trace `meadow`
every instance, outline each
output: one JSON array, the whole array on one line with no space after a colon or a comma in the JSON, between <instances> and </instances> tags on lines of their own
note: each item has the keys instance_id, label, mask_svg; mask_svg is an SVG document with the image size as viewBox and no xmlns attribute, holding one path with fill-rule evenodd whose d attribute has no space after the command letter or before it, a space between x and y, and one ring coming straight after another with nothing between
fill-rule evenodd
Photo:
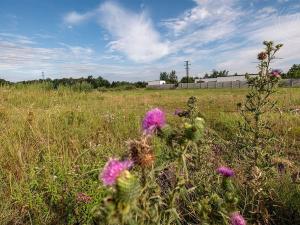
<instances>
[{"instance_id":1,"label":"meadow","mask_svg":"<svg viewBox=\"0 0 300 225\"><path fill-rule=\"evenodd\" d=\"M146 111L158 107L166 113L168 123L173 124L177 123L178 119L174 114L175 110L184 108L190 96L196 96L198 110L205 122L205 145L207 149L207 158L212 160L211 165L211 171L215 170L215 164L219 165L227 162L229 157L232 161L232 167L237 170L241 166L235 152L236 134L239 128L237 123L242 120L236 103L244 101L248 89L240 89L162 90L161 91L140 89L127 91L93 91L85 92L73 91L67 88L60 88L56 90L48 90L41 85L30 85L17 87L0 87L0 224L90 224L92 220L91 210L100 203L106 195L108 191L98 179L99 171L103 168L109 157L122 156L127 150L126 141L139 137L141 130L141 123ZM290 175L299 169L300 163L300 88L280 88L272 98L278 101L277 108L268 114L269 119L273 122L276 139L273 146L278 155L284 155L284 159L291 165L292 171L288 172L285 179L289 180ZM290 183L284 190L285 181L279 181L277 177L271 185L277 195L273 196L276 203L281 202L280 209L273 210L283 222L276 224L296 224L297 216L300 216L299 188ZM225 152L218 162L214 162L216 151ZM78 201L78 193L84 193L87 201ZM156 144L154 148L159 149L162 144ZM295 189L293 195L289 195L293 188ZM245 202L241 201L240 206Z\"/></svg>"}]
</instances>

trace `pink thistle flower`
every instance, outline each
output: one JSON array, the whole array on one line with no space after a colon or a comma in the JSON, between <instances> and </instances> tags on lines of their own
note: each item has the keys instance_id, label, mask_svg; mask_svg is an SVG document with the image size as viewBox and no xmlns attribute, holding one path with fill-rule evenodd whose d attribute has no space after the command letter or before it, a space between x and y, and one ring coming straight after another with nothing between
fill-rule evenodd
<instances>
[{"instance_id":1,"label":"pink thistle flower","mask_svg":"<svg viewBox=\"0 0 300 225\"><path fill-rule=\"evenodd\" d=\"M130 160L120 161L116 159L110 159L106 164L102 172L99 176L99 180L102 180L103 184L107 186L111 186L115 184L117 179L122 172L129 169L133 164L134 163Z\"/></svg>"},{"instance_id":2,"label":"pink thistle flower","mask_svg":"<svg viewBox=\"0 0 300 225\"><path fill-rule=\"evenodd\" d=\"M149 134L149 133L153 133L156 129L162 128L166 123L165 118L165 113L161 110L159 108L155 108L147 112L143 120L143 124L142 125L145 132Z\"/></svg>"},{"instance_id":3,"label":"pink thistle flower","mask_svg":"<svg viewBox=\"0 0 300 225\"><path fill-rule=\"evenodd\" d=\"M281 70L277 69L275 69L271 71L271 76L273 77L280 78L281 76L281 72L282 74Z\"/></svg>"},{"instance_id":4,"label":"pink thistle flower","mask_svg":"<svg viewBox=\"0 0 300 225\"><path fill-rule=\"evenodd\" d=\"M224 176L225 177L230 177L234 176L234 171L231 169L227 167L223 166L221 168L220 166L217 170L217 174L218 173Z\"/></svg>"},{"instance_id":5,"label":"pink thistle flower","mask_svg":"<svg viewBox=\"0 0 300 225\"><path fill-rule=\"evenodd\" d=\"M231 225L246 225L246 222L242 215L238 212L234 212L233 214L232 212L230 219Z\"/></svg>"}]
</instances>

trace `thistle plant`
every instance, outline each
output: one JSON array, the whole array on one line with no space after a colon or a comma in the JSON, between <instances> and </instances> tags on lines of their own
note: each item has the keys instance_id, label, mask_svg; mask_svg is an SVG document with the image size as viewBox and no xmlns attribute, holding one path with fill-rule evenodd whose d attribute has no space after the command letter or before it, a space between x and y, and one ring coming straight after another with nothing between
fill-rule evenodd
<instances>
[{"instance_id":1,"label":"thistle plant","mask_svg":"<svg viewBox=\"0 0 300 225\"><path fill-rule=\"evenodd\" d=\"M203 224L229 224L231 213L237 212L238 198L232 178L235 174L230 168L220 167L216 172L222 176L217 177L213 191L205 191L203 196L197 193L200 185L189 177L194 174L191 165L200 159L201 154L198 150L201 144L201 140L204 134L204 121L198 114L195 96L187 101L187 109L181 112L182 123L174 128L166 123L165 114L161 109L156 108L147 112L143 119L141 137L127 142L128 151L125 155L129 159L121 161L114 158L109 160L98 177L108 189L109 195L103 199L102 203L93 210L95 224L142 225L154 225L161 224L165 225L182 224L188 224L192 221ZM156 163L157 155L156 148L153 144L154 140L164 143L165 147L161 155L167 154L171 157L161 164Z\"/></svg>"},{"instance_id":2,"label":"thistle plant","mask_svg":"<svg viewBox=\"0 0 300 225\"><path fill-rule=\"evenodd\" d=\"M241 140L238 142L244 144L242 147L247 149L248 155L254 165L258 165L260 160L263 161L268 153L266 150L268 143L273 139L272 125L265 117L266 114L271 112L276 106L277 102L272 99L272 96L276 91L280 77L280 70L271 70L270 65L275 58L276 53L280 50L283 45L281 44L274 45L273 41L264 41L263 44L265 48L257 57L259 61L258 70L259 68L258 76L254 77L246 76L249 87L249 91L243 104L239 103L240 112L243 118L243 123L240 124L241 136Z\"/></svg>"},{"instance_id":3,"label":"thistle plant","mask_svg":"<svg viewBox=\"0 0 300 225\"><path fill-rule=\"evenodd\" d=\"M173 128L167 125L162 129L162 133L160 136L164 138L169 146L173 148L173 152L177 152L176 149L179 146L187 146L191 147L191 143L195 143L199 141L203 137L205 121L200 115L197 109L197 99L193 96L188 99L187 104L187 109L183 110L176 110L174 114L182 118L182 126ZM178 151L181 155L182 150Z\"/></svg>"},{"instance_id":4,"label":"thistle plant","mask_svg":"<svg viewBox=\"0 0 300 225\"><path fill-rule=\"evenodd\" d=\"M276 91L280 78L281 70L272 70L270 66L276 55L283 45L279 44L275 45L272 41L264 41L263 44L265 47L263 51L258 54L257 58L259 61L258 70L259 68L258 76L254 77L247 76L249 91L246 96L246 100L243 104L239 103L240 111L243 121L240 125L240 138L239 143L242 143L242 149L244 149L242 156L246 158L245 174L246 182L244 183L246 192L245 197L250 196L248 200L245 200L246 208L251 214L251 220L256 223L261 223L258 221L264 221L264 224L269 224L270 217L270 213L267 206L262 202L268 202L272 198L269 190L268 189L268 180L272 179L272 168L271 156L275 153L272 146L275 136L272 130L273 125L269 122L268 115L275 109L277 102L272 97Z\"/></svg>"},{"instance_id":5,"label":"thistle plant","mask_svg":"<svg viewBox=\"0 0 300 225\"><path fill-rule=\"evenodd\" d=\"M210 193L204 198L199 201L197 205L197 211L200 217L202 224L228 224L229 219L231 222L231 224L236 225L240 223L235 223L236 220L238 220L237 215L238 214L240 219L245 222L240 224L242 225L246 224L244 218L238 213L237 209L238 204L239 200L235 186L233 183L232 179L234 175L234 170L224 166L217 169L217 173L221 175L218 180L215 190Z\"/></svg>"},{"instance_id":6,"label":"thistle plant","mask_svg":"<svg viewBox=\"0 0 300 225\"><path fill-rule=\"evenodd\" d=\"M139 183L137 178L128 171L134 163L129 160L124 161L120 161L116 159L110 159L105 166L102 172L100 173L99 178L103 183L104 185L113 187L112 195L104 199L103 204L99 207L94 208L94 212L93 212L95 220L98 224L105 221L105 224L128 224L132 219L130 211L136 209L136 202L139 195L140 189Z\"/></svg>"}]
</instances>

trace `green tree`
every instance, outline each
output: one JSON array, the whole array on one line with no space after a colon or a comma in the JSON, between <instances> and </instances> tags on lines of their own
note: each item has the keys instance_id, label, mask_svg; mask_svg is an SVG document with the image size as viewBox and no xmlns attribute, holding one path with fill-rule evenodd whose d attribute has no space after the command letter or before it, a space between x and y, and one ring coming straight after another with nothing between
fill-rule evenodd
<instances>
[{"instance_id":1,"label":"green tree","mask_svg":"<svg viewBox=\"0 0 300 225\"><path fill-rule=\"evenodd\" d=\"M0 85L5 85L10 84L10 82L0 78Z\"/></svg>"},{"instance_id":2,"label":"green tree","mask_svg":"<svg viewBox=\"0 0 300 225\"><path fill-rule=\"evenodd\" d=\"M224 70L219 70L221 71L213 70L211 74L210 75L206 73L204 77L205 78L211 78L224 77L228 76L229 72L230 71Z\"/></svg>"},{"instance_id":3,"label":"green tree","mask_svg":"<svg viewBox=\"0 0 300 225\"><path fill-rule=\"evenodd\" d=\"M161 72L160 75L160 80L162 80L166 81L166 84L169 80L169 76L167 72Z\"/></svg>"},{"instance_id":4,"label":"green tree","mask_svg":"<svg viewBox=\"0 0 300 225\"><path fill-rule=\"evenodd\" d=\"M174 70L172 70L169 75L169 82L173 84L179 83L178 82L178 78L176 74L176 71Z\"/></svg>"},{"instance_id":5,"label":"green tree","mask_svg":"<svg viewBox=\"0 0 300 225\"><path fill-rule=\"evenodd\" d=\"M196 80L192 77L188 77L188 80L186 76L185 76L183 77L182 78L180 82L183 83L194 83L194 80Z\"/></svg>"},{"instance_id":6,"label":"green tree","mask_svg":"<svg viewBox=\"0 0 300 225\"><path fill-rule=\"evenodd\" d=\"M286 75L286 78L300 78L300 64L294 64L289 70Z\"/></svg>"}]
</instances>

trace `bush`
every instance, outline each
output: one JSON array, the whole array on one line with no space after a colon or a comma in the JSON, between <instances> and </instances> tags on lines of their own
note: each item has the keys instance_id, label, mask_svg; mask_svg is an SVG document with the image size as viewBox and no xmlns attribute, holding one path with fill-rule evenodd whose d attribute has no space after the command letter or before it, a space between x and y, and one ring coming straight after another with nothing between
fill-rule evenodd
<instances>
[{"instance_id":1,"label":"bush","mask_svg":"<svg viewBox=\"0 0 300 225\"><path fill-rule=\"evenodd\" d=\"M75 83L72 87L71 85L72 90L76 91L80 91L81 93L81 91L85 92L90 91L93 89L92 85L86 82L81 82L83 83Z\"/></svg>"}]
</instances>

